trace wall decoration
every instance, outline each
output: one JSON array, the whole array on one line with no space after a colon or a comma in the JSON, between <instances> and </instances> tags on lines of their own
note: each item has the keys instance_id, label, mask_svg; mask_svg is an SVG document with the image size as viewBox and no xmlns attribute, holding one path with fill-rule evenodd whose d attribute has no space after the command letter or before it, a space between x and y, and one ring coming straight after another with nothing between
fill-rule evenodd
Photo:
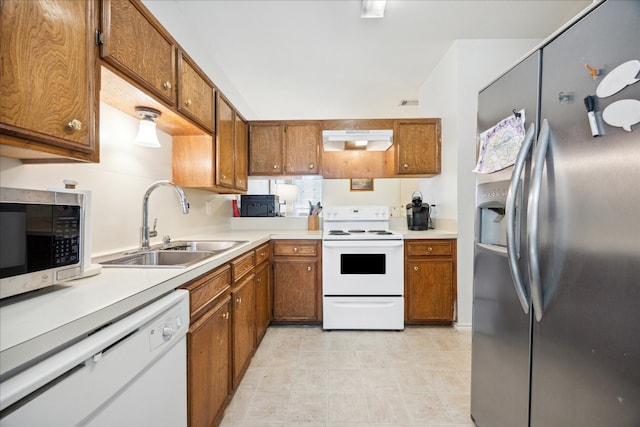
<instances>
[{"instance_id":1,"label":"wall decoration","mask_svg":"<svg viewBox=\"0 0 640 427\"><path fill-rule=\"evenodd\" d=\"M372 191L374 190L374 186L373 179L371 178L367 178L365 179L350 179L350 190L353 191Z\"/></svg>"}]
</instances>

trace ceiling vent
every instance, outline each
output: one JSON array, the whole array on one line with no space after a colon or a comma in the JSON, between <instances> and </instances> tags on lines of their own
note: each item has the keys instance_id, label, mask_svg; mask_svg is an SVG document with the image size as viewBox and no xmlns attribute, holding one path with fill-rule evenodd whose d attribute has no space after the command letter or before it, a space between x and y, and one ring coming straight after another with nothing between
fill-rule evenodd
<instances>
[{"instance_id":1,"label":"ceiling vent","mask_svg":"<svg viewBox=\"0 0 640 427\"><path fill-rule=\"evenodd\" d=\"M404 99L400 101L399 106L418 106L419 104L418 100L408 100Z\"/></svg>"}]
</instances>

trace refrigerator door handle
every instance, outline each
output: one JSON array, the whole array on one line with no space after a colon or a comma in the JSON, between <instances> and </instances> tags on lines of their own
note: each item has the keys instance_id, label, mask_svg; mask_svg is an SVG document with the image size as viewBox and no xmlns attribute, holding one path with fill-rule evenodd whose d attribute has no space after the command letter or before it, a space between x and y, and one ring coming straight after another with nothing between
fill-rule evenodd
<instances>
[{"instance_id":1,"label":"refrigerator door handle","mask_svg":"<svg viewBox=\"0 0 640 427\"><path fill-rule=\"evenodd\" d=\"M531 149L534 136L535 127L532 123L527 131L521 148L517 156L506 200L505 213L507 224L506 236L507 240L507 250L509 265L513 280L515 291L519 301L525 314L529 313L530 307L521 272L518 264L520 244L519 241L516 247L516 201L520 187L520 178L528 155Z\"/></svg>"},{"instance_id":2,"label":"refrigerator door handle","mask_svg":"<svg viewBox=\"0 0 640 427\"><path fill-rule=\"evenodd\" d=\"M529 258L529 275L531 287L531 295L535 316L537 321L541 321L543 314L543 300L538 251L538 230L539 208L540 197L545 161L550 138L550 127L546 118L542 123L537 145L535 150L531 178L531 189L529 193L527 217L528 252Z\"/></svg>"}]
</instances>

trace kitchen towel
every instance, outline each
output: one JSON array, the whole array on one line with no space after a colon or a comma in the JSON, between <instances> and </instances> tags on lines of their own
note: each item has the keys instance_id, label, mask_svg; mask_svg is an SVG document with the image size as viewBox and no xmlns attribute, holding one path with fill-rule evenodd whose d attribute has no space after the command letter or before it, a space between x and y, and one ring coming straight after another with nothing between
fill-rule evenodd
<instances>
[{"instance_id":1,"label":"kitchen towel","mask_svg":"<svg viewBox=\"0 0 640 427\"><path fill-rule=\"evenodd\" d=\"M525 118L525 114L524 110L520 110L502 120L494 126L480 134L478 161L476 166L472 171L476 173L492 173L501 170L514 164L518 153L525 136L525 130L524 126Z\"/></svg>"}]
</instances>

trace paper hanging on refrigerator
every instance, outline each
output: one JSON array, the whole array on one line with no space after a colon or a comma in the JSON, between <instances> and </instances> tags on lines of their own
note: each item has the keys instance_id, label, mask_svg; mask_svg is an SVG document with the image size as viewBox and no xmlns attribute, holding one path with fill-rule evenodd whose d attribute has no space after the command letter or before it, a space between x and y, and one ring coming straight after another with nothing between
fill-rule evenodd
<instances>
[{"instance_id":1,"label":"paper hanging on refrigerator","mask_svg":"<svg viewBox=\"0 0 640 427\"><path fill-rule=\"evenodd\" d=\"M477 165L472 172L488 174L504 169L514 164L518 153L525 136L525 112L524 109L509 116L502 120L494 126L480 134L480 145Z\"/></svg>"}]
</instances>

